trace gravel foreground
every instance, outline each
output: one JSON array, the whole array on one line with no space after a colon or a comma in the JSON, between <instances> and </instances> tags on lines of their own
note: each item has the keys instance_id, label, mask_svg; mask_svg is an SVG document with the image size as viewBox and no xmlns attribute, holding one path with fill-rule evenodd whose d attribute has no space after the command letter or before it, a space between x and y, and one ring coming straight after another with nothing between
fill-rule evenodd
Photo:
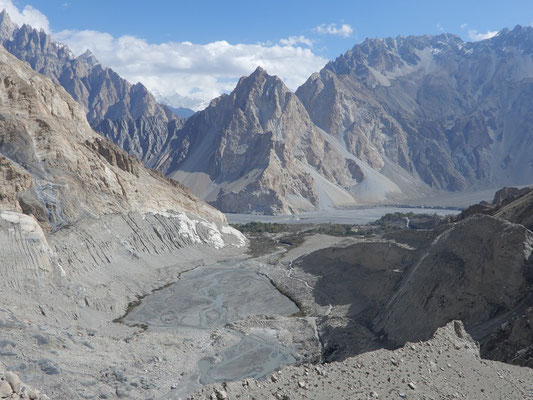
<instances>
[{"instance_id":1,"label":"gravel foreground","mask_svg":"<svg viewBox=\"0 0 533 400\"><path fill-rule=\"evenodd\" d=\"M403 347L392 351L382 350L367 353L339 362L317 366L311 365L291 366L274 373L264 381L259 381L248 379L238 382L223 383L206 387L194 394L190 399L275 399L284 400L307 399L493 399L533 399L533 369L481 359L478 345L466 332L461 321L452 321L436 332L432 339L426 342L408 343Z\"/></svg>"}]
</instances>

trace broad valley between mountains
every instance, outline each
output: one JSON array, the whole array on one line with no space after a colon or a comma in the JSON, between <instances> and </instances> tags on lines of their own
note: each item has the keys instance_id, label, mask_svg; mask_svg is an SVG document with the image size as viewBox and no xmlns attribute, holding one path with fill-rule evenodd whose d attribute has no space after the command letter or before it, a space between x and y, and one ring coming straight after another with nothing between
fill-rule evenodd
<instances>
[{"instance_id":1,"label":"broad valley between mountains","mask_svg":"<svg viewBox=\"0 0 533 400\"><path fill-rule=\"evenodd\" d=\"M349 23L322 25L306 30L317 37L293 36L275 43L248 44L172 42L155 45L127 34L116 40L110 33L51 29L46 16L30 3L21 10L9 0L0 0L0 73L0 399L58 400L139 399L165 400L430 399L533 400L533 27L527 25L485 34L471 31L472 42L448 33L363 40L312 74L302 75L298 88L282 68L279 76L267 72L293 53L301 64L330 43L318 36L356 40ZM173 94L173 105L144 87L197 64L188 79L198 85L187 95ZM125 60L141 48L143 53L123 71L135 72L140 82L132 84L97 58ZM175 62L167 62L156 80L147 77L159 60L154 51L178 51ZM83 6L65 1L60 15L43 5L55 25ZM262 59L241 78L226 79L225 69ZM63 44L74 37L97 47L95 53ZM218 96L191 110L185 103L212 94ZM205 51L209 54L202 66L192 59ZM232 62L219 58L230 48ZM210 80L203 75L216 63ZM214 90L205 91L206 78Z\"/></svg>"}]
</instances>

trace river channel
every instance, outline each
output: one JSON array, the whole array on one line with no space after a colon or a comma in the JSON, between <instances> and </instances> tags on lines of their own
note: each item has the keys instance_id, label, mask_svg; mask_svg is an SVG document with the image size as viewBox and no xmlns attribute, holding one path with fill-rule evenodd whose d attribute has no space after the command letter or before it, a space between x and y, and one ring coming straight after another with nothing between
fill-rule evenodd
<instances>
[{"instance_id":1,"label":"river channel","mask_svg":"<svg viewBox=\"0 0 533 400\"><path fill-rule=\"evenodd\" d=\"M206 384L221 381L237 380L249 377L261 379L283 365L294 363L295 359L291 350L278 341L275 335L264 335L244 334L225 325L255 315L273 315L289 316L299 311L298 307L289 299L278 291L266 276L240 262L227 262L199 268L182 274L179 281L146 297L123 318L123 322L129 325L146 325L148 329L197 330L213 330L224 327L235 337L237 344L219 351L217 357L207 356L198 361L199 383Z\"/></svg>"}]
</instances>

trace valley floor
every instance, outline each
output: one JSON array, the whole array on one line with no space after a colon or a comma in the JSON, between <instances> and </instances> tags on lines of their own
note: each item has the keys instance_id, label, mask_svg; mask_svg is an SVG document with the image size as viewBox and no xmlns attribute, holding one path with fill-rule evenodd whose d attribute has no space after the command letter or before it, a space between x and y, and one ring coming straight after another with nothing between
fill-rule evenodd
<instances>
[{"instance_id":1,"label":"valley floor","mask_svg":"<svg viewBox=\"0 0 533 400\"><path fill-rule=\"evenodd\" d=\"M17 373L24 381L54 399L186 399L323 399L373 398L444 399L533 399L533 369L480 359L478 343L470 338L460 322L451 323L432 336L398 344L375 333L369 321L412 271L414 261L428 257L415 248L448 239L458 227L449 224L445 231L408 231L409 217L398 214L373 226L312 225L256 225L238 227L248 233L248 249L234 246L216 249L211 246L183 243L171 249L171 228L163 217L114 216L103 225L114 230L103 232L101 222L86 222L50 236L48 240L62 250L64 264L68 261L74 270L50 272L49 280L28 278L28 273L39 277L40 271L25 270L6 272L0 312L0 358L3 368ZM412 223L435 223L435 216L416 216ZM420 315L403 314L409 324L418 325ZM478 223L495 223L487 216ZM84 243L82 252L77 239ZM481 225L480 232L490 231Z\"/></svg>"},{"instance_id":2,"label":"valley floor","mask_svg":"<svg viewBox=\"0 0 533 400\"><path fill-rule=\"evenodd\" d=\"M366 206L308 212L291 215L264 215L242 214L226 214L228 221L233 224L244 224L252 222L274 223L285 224L354 224L361 225L369 223L378 219L387 214L397 212L419 214L435 214L441 216L454 215L459 213L460 208L456 207L444 208L439 207L391 206L386 206L377 205L373 206Z\"/></svg>"}]
</instances>

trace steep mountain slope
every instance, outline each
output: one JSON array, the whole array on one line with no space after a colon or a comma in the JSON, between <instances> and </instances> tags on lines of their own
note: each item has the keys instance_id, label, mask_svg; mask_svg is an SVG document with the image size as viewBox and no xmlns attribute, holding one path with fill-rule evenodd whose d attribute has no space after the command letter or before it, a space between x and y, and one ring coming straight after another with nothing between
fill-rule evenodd
<instances>
[{"instance_id":1,"label":"steep mountain slope","mask_svg":"<svg viewBox=\"0 0 533 400\"><path fill-rule=\"evenodd\" d=\"M241 79L233 92L213 100L208 108L190 117L174 139L169 142L156 166L161 171L189 187L202 198L226 212L288 213L298 211L356 204L356 199L373 198L383 199L400 192L397 185L377 173L355 157L344 150L336 140L323 132L314 125L298 98L288 89L278 77L269 75L259 67L254 73Z\"/></svg>"},{"instance_id":2,"label":"steep mountain slope","mask_svg":"<svg viewBox=\"0 0 533 400\"><path fill-rule=\"evenodd\" d=\"M182 122L168 107L160 105L141 83L133 85L123 79L111 69L101 66L92 53L88 51L78 57L74 57L68 48L54 41L50 35L26 25L18 28L10 19L5 10L0 15L0 42L7 50L18 58L29 63L34 70L49 77L55 82L60 84L83 106L89 122L94 129L110 139L129 153L138 157L149 166L167 139Z\"/></svg>"},{"instance_id":3,"label":"steep mountain slope","mask_svg":"<svg viewBox=\"0 0 533 400\"><path fill-rule=\"evenodd\" d=\"M0 96L0 165L3 178L1 203L4 209L26 212L35 216L45 226L56 228L85 216L95 216L108 213L133 211L146 212L164 212L171 210L192 213L204 218L222 222L224 218L219 212L199 201L186 189L143 167L139 160L129 155L108 140L91 130L81 106L62 89L56 86L48 79L36 73L4 50L0 48L0 76L3 87Z\"/></svg>"},{"instance_id":4,"label":"steep mountain slope","mask_svg":"<svg viewBox=\"0 0 533 400\"><path fill-rule=\"evenodd\" d=\"M504 30L492 39L474 43L467 43L452 35L368 39L326 66L320 73L313 74L296 92L315 123L327 132L344 141L349 151L386 175L391 165L397 166L434 188L454 191L468 188L502 184L529 184L533 175L533 134L531 128L533 113L530 103L533 92L533 28L517 26L513 31Z\"/></svg>"}]
</instances>

